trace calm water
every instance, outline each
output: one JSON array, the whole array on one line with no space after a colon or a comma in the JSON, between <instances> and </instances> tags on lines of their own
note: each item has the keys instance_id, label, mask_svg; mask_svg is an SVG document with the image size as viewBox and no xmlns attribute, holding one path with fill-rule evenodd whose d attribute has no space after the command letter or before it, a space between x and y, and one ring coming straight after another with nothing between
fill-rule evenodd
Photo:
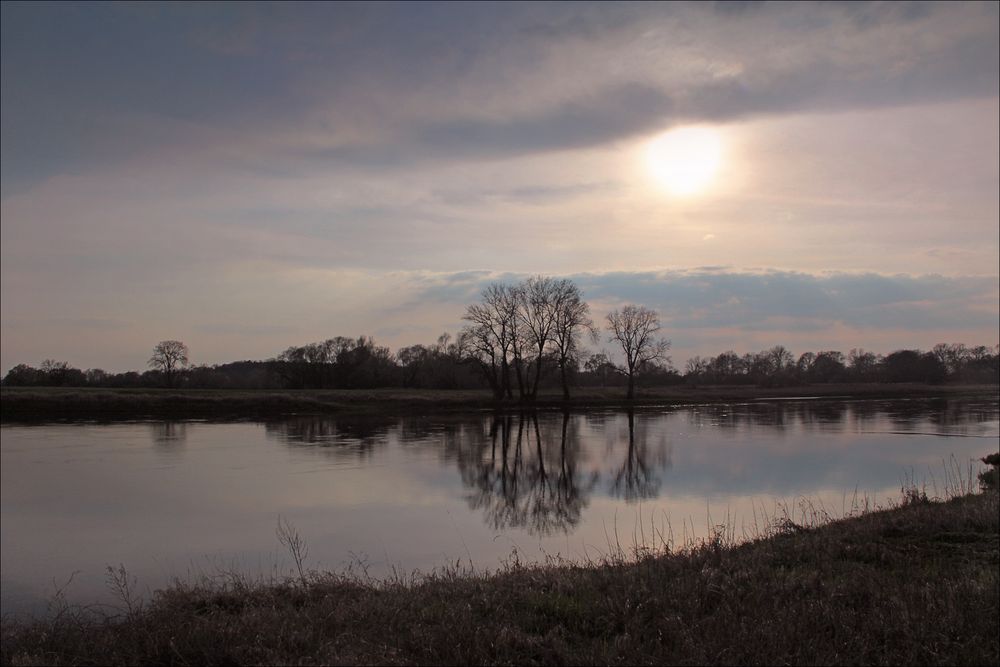
<instances>
[{"instance_id":1,"label":"calm water","mask_svg":"<svg viewBox=\"0 0 1000 667\"><path fill-rule=\"evenodd\" d=\"M522 561L558 556L577 560L602 556L617 539L624 547L672 535L675 543L708 534L712 526L727 522L738 537L752 533L784 506L797 515L805 507L822 508L837 516L850 510L855 497L881 501L898 499L901 483L912 478L943 494L945 462L961 466L998 448L998 401L915 400L907 401L787 401L650 410L496 416L491 413L397 417L298 417L265 422L140 422L112 424L4 425L0 431L0 544L3 611L45 612L45 601L73 576L64 593L73 602L110 601L105 568L122 563L146 592L173 580L230 571L288 574L292 561L275 536L279 518L290 521L308 544L307 566L329 570L363 564L373 576L396 569L426 571L456 561L494 569L515 550Z\"/></svg>"}]
</instances>

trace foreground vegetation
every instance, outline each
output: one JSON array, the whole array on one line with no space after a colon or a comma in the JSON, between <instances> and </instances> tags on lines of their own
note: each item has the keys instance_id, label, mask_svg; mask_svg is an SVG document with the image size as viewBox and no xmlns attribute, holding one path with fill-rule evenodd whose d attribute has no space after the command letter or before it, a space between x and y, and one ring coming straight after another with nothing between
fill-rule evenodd
<instances>
[{"instance_id":1,"label":"foreground vegetation","mask_svg":"<svg viewBox=\"0 0 1000 667\"><path fill-rule=\"evenodd\" d=\"M216 390L170 389L100 389L45 387L0 388L0 416L4 421L101 420L155 418L252 418L299 414L324 414L375 410L395 413L428 410L457 410L525 407L519 401L498 401L486 390L379 389L365 390ZM582 388L570 399L564 399L556 390L540 393L530 407L569 407L574 409L649 406L809 397L847 399L938 397L980 397L996 400L998 393L997 385L853 384L787 387L719 386L669 386L637 389L635 399L627 400L621 387L600 387Z\"/></svg>"},{"instance_id":2,"label":"foreground vegetation","mask_svg":"<svg viewBox=\"0 0 1000 667\"><path fill-rule=\"evenodd\" d=\"M115 618L65 606L52 619L27 622L5 619L2 628L2 664L859 664L997 664L999 659L998 494L992 491L934 503L912 489L901 506L814 527L778 520L758 540L734 546L724 529L708 542L678 550L618 552L589 567L555 563L523 567L513 556L504 571L488 574L452 569L427 576L374 581L362 576L309 573L281 582L252 582L234 575L196 584L176 583L145 606L130 596L127 575L116 576L124 607ZM302 550L294 535L285 534L294 555Z\"/></svg>"}]
</instances>

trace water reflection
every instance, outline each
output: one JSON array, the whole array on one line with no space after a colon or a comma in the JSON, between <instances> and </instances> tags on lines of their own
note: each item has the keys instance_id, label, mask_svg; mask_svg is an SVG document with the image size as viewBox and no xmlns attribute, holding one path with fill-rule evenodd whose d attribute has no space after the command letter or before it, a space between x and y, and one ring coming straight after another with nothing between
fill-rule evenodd
<instances>
[{"instance_id":1,"label":"water reflection","mask_svg":"<svg viewBox=\"0 0 1000 667\"><path fill-rule=\"evenodd\" d=\"M661 433L656 442L651 442L647 429L647 422L641 422L637 428L635 412L630 409L627 413L628 431L628 445L624 461L613 476L610 488L614 496L623 498L628 503L654 498L660 493L661 477L658 473L672 466L671 453L665 434Z\"/></svg>"},{"instance_id":2,"label":"water reflection","mask_svg":"<svg viewBox=\"0 0 1000 667\"><path fill-rule=\"evenodd\" d=\"M187 423L179 421L150 422L151 439L155 445L165 447L174 447L183 445L187 439Z\"/></svg>"},{"instance_id":3,"label":"water reflection","mask_svg":"<svg viewBox=\"0 0 1000 667\"><path fill-rule=\"evenodd\" d=\"M556 532L567 532L578 524L589 497L598 480L598 472L582 473L579 464L581 441L568 413L563 413L560 423L550 419L541 427L537 412L497 416L490 421L487 438L466 440L462 445L457 460L464 484L470 489L467 498L470 507L483 513L488 525L497 530L511 527L526 528L532 534L547 535Z\"/></svg>"},{"instance_id":4,"label":"water reflection","mask_svg":"<svg viewBox=\"0 0 1000 667\"><path fill-rule=\"evenodd\" d=\"M605 460L620 461L607 475L609 493L630 503L658 496L662 483L662 472L670 467L670 449L664 431L651 437L648 424L660 416L613 413L562 414L527 412L431 419L420 415L391 418L363 415L340 417L303 417L266 423L267 435L289 446L326 456L370 461L377 450L390 443L411 446L421 443L438 447L444 460L457 466L470 508L482 513L487 525L495 529L522 528L537 536L571 532L579 522L591 495L599 485ZM595 430L609 434L607 455L600 460L588 459L582 427L592 439Z\"/></svg>"},{"instance_id":5,"label":"water reflection","mask_svg":"<svg viewBox=\"0 0 1000 667\"><path fill-rule=\"evenodd\" d=\"M762 401L623 411L493 413L475 412L390 417L376 414L297 417L260 422L3 425L0 452L0 542L3 546L0 606L21 605L16 599L51 595L51 583L81 569L77 601L92 603L105 588L104 571L108 563L148 564L142 581L155 588L202 556L267 560L273 552L275 517L289 517L309 540L319 567L337 567L354 553L385 554L384 567L433 568L461 554L487 565L510 555L510 547L585 558L607 538L607 527L634 520L643 501L642 517L655 516L700 531L691 518L723 506L735 516L754 517L758 502L799 498L817 499L835 514L855 490L895 500L904 473L927 481L929 495L947 457L965 463L997 449L998 400L927 400L895 401Z\"/></svg>"},{"instance_id":6,"label":"water reflection","mask_svg":"<svg viewBox=\"0 0 1000 667\"><path fill-rule=\"evenodd\" d=\"M399 428L400 418L375 415L365 415L339 418L320 416L303 416L265 422L266 435L294 447L317 448L329 456L354 457L364 460L370 458L376 448L389 442L389 433Z\"/></svg>"},{"instance_id":7,"label":"water reflection","mask_svg":"<svg viewBox=\"0 0 1000 667\"><path fill-rule=\"evenodd\" d=\"M673 437L678 433L718 433L733 443L730 450L716 448L711 455L688 451L683 477L674 476L669 483L673 493L704 493L720 486L734 492L765 486L776 491L794 485L823 484L838 453L831 449L800 449L797 444L803 434L834 436L841 434L944 433L957 435L982 433L981 424L997 421L996 402L928 399L904 401L765 401L738 404L710 404L663 411L540 412L391 416L372 414L297 417L266 422L266 436L302 453L370 464L389 449L430 452L458 471L468 508L482 514L485 524L495 530L518 528L539 536L573 532L597 489L628 504L654 499L663 494L666 475L673 467ZM179 457L187 431L182 421L150 424L155 447ZM750 450L747 439L761 436L768 443L787 441L787 446L763 443ZM602 453L594 445L602 439L606 445Z\"/></svg>"},{"instance_id":8,"label":"water reflection","mask_svg":"<svg viewBox=\"0 0 1000 667\"><path fill-rule=\"evenodd\" d=\"M872 401L870 402L858 402L852 405L846 423L853 432L872 430L878 419L879 415L882 410L877 402Z\"/></svg>"},{"instance_id":9,"label":"water reflection","mask_svg":"<svg viewBox=\"0 0 1000 667\"><path fill-rule=\"evenodd\" d=\"M188 437L188 424L181 421L164 421L149 423L150 437L158 456L164 463L175 464L183 458L185 444Z\"/></svg>"},{"instance_id":10,"label":"water reflection","mask_svg":"<svg viewBox=\"0 0 1000 667\"><path fill-rule=\"evenodd\" d=\"M738 429L748 427L762 427L779 432L793 427L822 432L839 432L850 425L859 431L870 429L880 420L888 419L896 431L913 431L922 426L940 427L951 434L959 434L970 427L996 420L996 402L955 399L927 398L929 399L844 401L760 401L742 404L711 404L688 407L688 422L693 426Z\"/></svg>"},{"instance_id":11,"label":"water reflection","mask_svg":"<svg viewBox=\"0 0 1000 667\"><path fill-rule=\"evenodd\" d=\"M790 420L794 420L795 414L795 409L787 404L777 403L754 403L741 405L725 404L713 404L697 406L689 410L688 417L692 426L705 427L716 427L726 429L735 429L747 426L760 426L780 431L784 429Z\"/></svg>"}]
</instances>

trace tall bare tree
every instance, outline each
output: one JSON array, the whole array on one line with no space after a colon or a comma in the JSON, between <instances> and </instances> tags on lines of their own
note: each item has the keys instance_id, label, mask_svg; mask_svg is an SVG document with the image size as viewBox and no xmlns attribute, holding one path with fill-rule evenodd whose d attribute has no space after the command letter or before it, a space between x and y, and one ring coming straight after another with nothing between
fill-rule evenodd
<instances>
[{"instance_id":1,"label":"tall bare tree","mask_svg":"<svg viewBox=\"0 0 1000 667\"><path fill-rule=\"evenodd\" d=\"M625 371L628 378L628 389L627 398L631 400L634 396L634 381L636 373L643 365L668 360L666 353L670 345L670 341L655 336L661 327L657 312L642 306L630 304L608 314L607 321L612 335L608 338L610 342L618 342L622 349L626 359Z\"/></svg>"},{"instance_id":2,"label":"tall bare tree","mask_svg":"<svg viewBox=\"0 0 1000 667\"><path fill-rule=\"evenodd\" d=\"M529 353L535 358L528 360L528 369L529 383L526 387L525 398L534 399L537 395L537 391L542 374L545 354L554 330L558 281L549 277L533 276L522 283L519 293L517 314L521 329L519 333L523 342L523 350L525 354Z\"/></svg>"},{"instance_id":3,"label":"tall bare tree","mask_svg":"<svg viewBox=\"0 0 1000 667\"><path fill-rule=\"evenodd\" d=\"M535 399L544 372L555 363L562 371L564 397L568 397L568 368L577 359L581 337L586 332L596 338L596 332L589 316L589 306L584 302L579 288L569 280L534 276L516 285L491 284L483 292L479 303L468 306L463 317L469 324L460 332L459 343L464 357L477 363L498 398L512 398L515 378L520 401Z\"/></svg>"},{"instance_id":4,"label":"tall bare tree","mask_svg":"<svg viewBox=\"0 0 1000 667\"><path fill-rule=\"evenodd\" d=\"M590 309L588 304L583 300L581 291L573 282L565 279L557 282L555 294L555 320L551 338L560 371L564 399L570 399L568 371L570 364L578 364L581 339L586 333L595 343L598 338L598 331L589 315Z\"/></svg>"},{"instance_id":5,"label":"tall bare tree","mask_svg":"<svg viewBox=\"0 0 1000 667\"><path fill-rule=\"evenodd\" d=\"M466 355L476 361L491 387L496 398L511 398L510 365L517 329L516 314L518 288L501 284L491 284L482 292L482 302L468 306L463 319L470 323L460 332L459 345Z\"/></svg>"},{"instance_id":6,"label":"tall bare tree","mask_svg":"<svg viewBox=\"0 0 1000 667\"><path fill-rule=\"evenodd\" d=\"M176 373L189 364L188 354L189 350L183 342L175 340L166 340L158 343L154 348L153 354L147 363L149 367L162 372L166 379L168 387L172 387Z\"/></svg>"}]
</instances>

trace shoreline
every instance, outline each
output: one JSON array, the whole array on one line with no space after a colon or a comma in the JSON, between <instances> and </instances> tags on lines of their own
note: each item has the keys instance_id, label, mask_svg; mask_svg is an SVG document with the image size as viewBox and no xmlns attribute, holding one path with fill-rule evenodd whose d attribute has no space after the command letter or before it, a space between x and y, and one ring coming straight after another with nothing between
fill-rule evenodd
<instances>
[{"instance_id":1,"label":"shoreline","mask_svg":"<svg viewBox=\"0 0 1000 667\"><path fill-rule=\"evenodd\" d=\"M2 665L69 664L996 664L1000 656L998 635L1000 506L995 490L933 502L913 488L899 505L812 526L779 520L754 541L736 544L720 533L712 540L677 550L618 552L590 564L520 565L515 557L497 573L452 568L425 575L399 575L379 582L360 575L310 572L282 580L253 581L234 575L223 580L173 584L145 605L129 599L125 588L116 616L65 606L54 619L2 620Z\"/></svg>"},{"instance_id":2,"label":"shoreline","mask_svg":"<svg viewBox=\"0 0 1000 667\"><path fill-rule=\"evenodd\" d=\"M4 422L25 422L83 420L111 421L145 419L247 419L293 415L317 415L370 412L375 411L392 414L481 410L515 411L537 409L645 409L707 403L727 403L778 400L858 400L980 398L992 401L1000 397L999 385L853 384L818 385L768 388L752 386L678 386L641 388L632 401L624 399L624 387L579 388L568 402L558 393L541 394L534 402L497 401L485 390L376 389L372 390L238 390L51 388L3 388L0 392L0 418Z\"/></svg>"}]
</instances>

